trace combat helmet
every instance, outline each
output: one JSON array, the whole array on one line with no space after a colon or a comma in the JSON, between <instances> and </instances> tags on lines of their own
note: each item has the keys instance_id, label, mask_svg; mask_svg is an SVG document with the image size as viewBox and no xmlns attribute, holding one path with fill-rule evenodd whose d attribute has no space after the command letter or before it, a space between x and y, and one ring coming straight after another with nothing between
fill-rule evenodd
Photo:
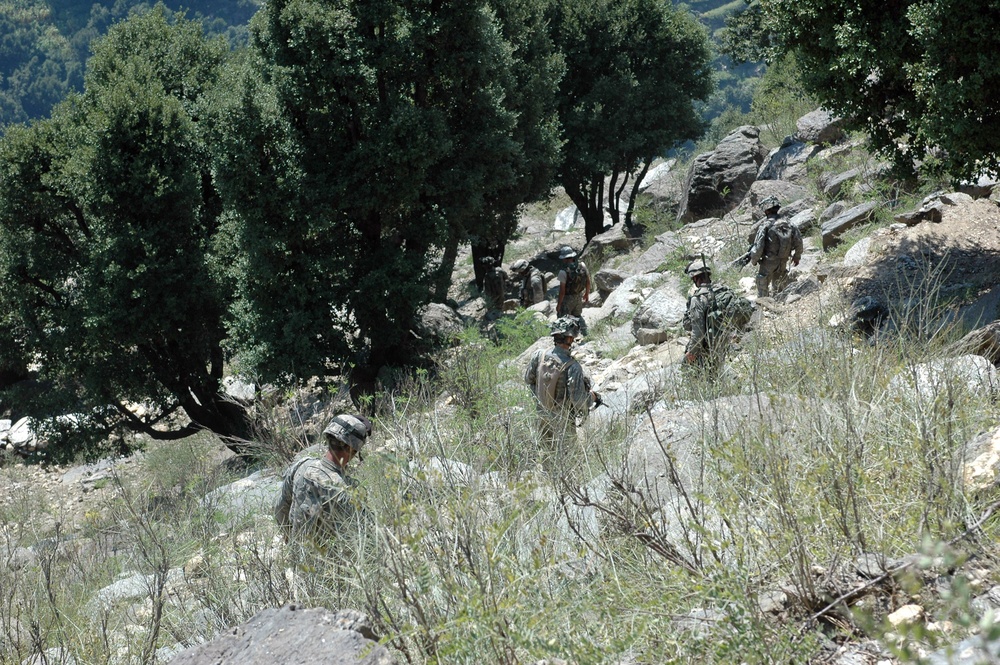
<instances>
[{"instance_id":1,"label":"combat helmet","mask_svg":"<svg viewBox=\"0 0 1000 665\"><path fill-rule=\"evenodd\" d=\"M780 203L776 196L769 196L760 201L759 208L766 213L773 209L776 209L780 208Z\"/></svg>"},{"instance_id":2,"label":"combat helmet","mask_svg":"<svg viewBox=\"0 0 1000 665\"><path fill-rule=\"evenodd\" d=\"M559 252L559 258L560 260L577 257L577 253L572 247L568 246L563 246Z\"/></svg>"},{"instance_id":3,"label":"combat helmet","mask_svg":"<svg viewBox=\"0 0 1000 665\"><path fill-rule=\"evenodd\" d=\"M510 269L513 274L518 275L523 273L527 270L529 266L528 262L524 259L520 259L511 264Z\"/></svg>"},{"instance_id":4,"label":"combat helmet","mask_svg":"<svg viewBox=\"0 0 1000 665\"><path fill-rule=\"evenodd\" d=\"M574 338L579 336L580 326L577 317L571 316L563 316L556 320L552 325L550 335L554 337L564 337L569 336Z\"/></svg>"},{"instance_id":5,"label":"combat helmet","mask_svg":"<svg viewBox=\"0 0 1000 665\"><path fill-rule=\"evenodd\" d=\"M324 437L328 440L332 439L347 445L359 454L372 430L370 421L362 416L358 416L347 414L341 414L334 417L323 432Z\"/></svg>"},{"instance_id":6,"label":"combat helmet","mask_svg":"<svg viewBox=\"0 0 1000 665\"><path fill-rule=\"evenodd\" d=\"M693 278L698 275L704 275L711 276L711 268L702 257L691 262L686 268L684 272Z\"/></svg>"}]
</instances>

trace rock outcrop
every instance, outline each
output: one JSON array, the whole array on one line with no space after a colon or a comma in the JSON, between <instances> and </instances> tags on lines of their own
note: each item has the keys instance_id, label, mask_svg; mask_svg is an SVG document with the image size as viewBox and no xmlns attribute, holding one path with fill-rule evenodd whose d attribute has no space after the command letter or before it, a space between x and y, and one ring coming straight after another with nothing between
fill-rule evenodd
<instances>
[{"instance_id":1,"label":"rock outcrop","mask_svg":"<svg viewBox=\"0 0 1000 665\"><path fill-rule=\"evenodd\" d=\"M767 154L759 138L759 128L751 126L742 126L732 132L719 143L714 150L696 157L687 176L679 217L684 223L727 212L738 205L756 179L758 171Z\"/></svg>"}]
</instances>

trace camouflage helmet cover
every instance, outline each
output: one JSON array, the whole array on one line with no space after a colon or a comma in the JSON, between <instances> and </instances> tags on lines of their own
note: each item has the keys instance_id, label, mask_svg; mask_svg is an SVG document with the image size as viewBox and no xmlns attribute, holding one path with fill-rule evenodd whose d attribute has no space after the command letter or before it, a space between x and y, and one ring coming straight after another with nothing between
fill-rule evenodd
<instances>
[{"instance_id":1,"label":"camouflage helmet cover","mask_svg":"<svg viewBox=\"0 0 1000 665\"><path fill-rule=\"evenodd\" d=\"M486 256L480 259L481 264L487 267L493 267L496 263L496 259L491 256Z\"/></svg>"},{"instance_id":2,"label":"camouflage helmet cover","mask_svg":"<svg viewBox=\"0 0 1000 665\"><path fill-rule=\"evenodd\" d=\"M562 316L553 323L550 335L554 337L562 337L566 336L577 337L580 329L578 319L573 316Z\"/></svg>"},{"instance_id":3,"label":"camouflage helmet cover","mask_svg":"<svg viewBox=\"0 0 1000 665\"><path fill-rule=\"evenodd\" d=\"M527 261L523 259L518 259L510 267L512 273L519 274L527 270L529 265Z\"/></svg>"},{"instance_id":4,"label":"camouflage helmet cover","mask_svg":"<svg viewBox=\"0 0 1000 665\"><path fill-rule=\"evenodd\" d=\"M563 246L560 250L559 255L559 259L564 259L573 258L577 256L577 252L573 248L569 246Z\"/></svg>"},{"instance_id":5,"label":"camouflage helmet cover","mask_svg":"<svg viewBox=\"0 0 1000 665\"><path fill-rule=\"evenodd\" d=\"M697 259L689 264L684 271L691 277L704 274L711 275L711 269L705 261L704 259Z\"/></svg>"},{"instance_id":6,"label":"camouflage helmet cover","mask_svg":"<svg viewBox=\"0 0 1000 665\"><path fill-rule=\"evenodd\" d=\"M768 196L761 201L759 205L760 209L766 212L770 210L780 208L780 203L776 196Z\"/></svg>"},{"instance_id":7,"label":"camouflage helmet cover","mask_svg":"<svg viewBox=\"0 0 1000 665\"><path fill-rule=\"evenodd\" d=\"M334 417L323 432L324 436L328 439L333 439L349 446L356 452L360 453L371 431L370 421L350 414L341 414Z\"/></svg>"}]
</instances>

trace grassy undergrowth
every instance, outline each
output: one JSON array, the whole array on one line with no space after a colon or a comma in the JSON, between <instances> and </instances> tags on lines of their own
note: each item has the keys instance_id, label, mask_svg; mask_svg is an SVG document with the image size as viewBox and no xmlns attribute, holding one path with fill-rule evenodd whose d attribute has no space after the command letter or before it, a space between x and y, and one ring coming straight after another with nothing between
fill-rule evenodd
<instances>
[{"instance_id":1,"label":"grassy undergrowth","mask_svg":"<svg viewBox=\"0 0 1000 665\"><path fill-rule=\"evenodd\" d=\"M934 600L917 576L848 609L845 602L823 611L846 587L839 582L861 554L888 560L914 553L948 552L953 569L969 556L994 557L996 521L961 539L997 491L972 492L961 475L965 443L994 423L992 395L944 371L923 388L912 388L919 364L941 355L955 333L926 325L875 345L810 324L801 332L751 334L718 383L663 381L651 410L619 418L593 418L563 450L544 450L534 432L534 410L515 359L540 333L528 316L501 325L495 340L469 333L462 346L443 355L438 373L416 375L394 393L380 395L366 405L377 421L377 444L356 469L362 516L322 552L282 541L270 517L269 502L247 499L238 507L210 490L234 479L212 462L207 439L187 441L149 453L134 478L112 477L117 492L80 524L39 529L41 513L54 511L24 483L2 507L4 564L0 570L0 663L15 663L50 648L50 663L167 663L174 647L200 642L270 606L287 603L366 610L400 663L521 663L557 658L577 663L734 663L808 662L826 640L882 636L884 613L920 594L929 615L954 621L954 636L909 635L893 642L902 658L976 628L968 611L969 594ZM704 415L693 439L698 454L683 458L666 443L658 449L670 473L657 489L628 463L642 438L657 451L647 424L673 409L692 409ZM789 599L780 617L761 611L760 600L780 588ZM740 399L766 417L735 417L726 407Z\"/></svg>"}]
</instances>

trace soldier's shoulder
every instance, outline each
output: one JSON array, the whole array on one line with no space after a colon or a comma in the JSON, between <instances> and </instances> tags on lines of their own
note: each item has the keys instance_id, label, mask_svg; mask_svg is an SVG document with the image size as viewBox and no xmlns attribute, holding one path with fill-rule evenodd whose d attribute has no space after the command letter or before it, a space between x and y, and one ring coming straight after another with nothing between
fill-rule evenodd
<instances>
[{"instance_id":1,"label":"soldier's shoulder","mask_svg":"<svg viewBox=\"0 0 1000 665\"><path fill-rule=\"evenodd\" d=\"M347 487L347 481L337 467L323 457L310 460L302 465L301 470L295 475L309 483L318 487L328 488Z\"/></svg>"}]
</instances>

